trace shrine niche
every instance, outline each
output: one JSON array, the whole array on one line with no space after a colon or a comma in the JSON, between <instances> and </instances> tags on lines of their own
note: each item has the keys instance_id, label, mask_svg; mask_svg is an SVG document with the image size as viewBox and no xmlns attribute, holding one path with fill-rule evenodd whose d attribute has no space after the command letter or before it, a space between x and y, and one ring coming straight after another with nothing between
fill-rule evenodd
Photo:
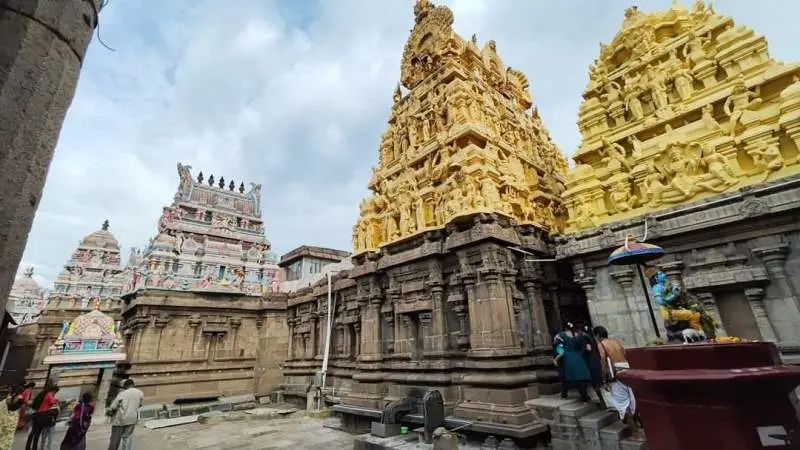
<instances>
[{"instance_id":1,"label":"shrine niche","mask_svg":"<svg viewBox=\"0 0 800 450\"><path fill-rule=\"evenodd\" d=\"M57 381L60 377L61 372L79 370L99 371L94 393L98 405L103 408L107 405L112 376L112 371L117 363L126 359L119 321L97 310L76 317L72 322L64 321L61 332L49 349L48 354L43 360L43 364L49 368L45 381Z\"/></svg>"},{"instance_id":2,"label":"shrine niche","mask_svg":"<svg viewBox=\"0 0 800 450\"><path fill-rule=\"evenodd\" d=\"M401 84L395 89L389 123L379 145L379 162L368 185L373 194L361 202L359 219L353 229L353 244L356 253L376 250L382 246L428 230L440 229L456 218L482 213L497 213L513 219L518 223L534 225L544 230L558 231L563 229L565 218L560 199L567 163L543 126L538 110L532 106L528 80L521 72L506 66L497 53L496 43L490 40L480 49L476 39L464 40L452 30L453 12L446 7L420 1L415 5L415 25L404 50L401 67Z\"/></svg>"},{"instance_id":3,"label":"shrine niche","mask_svg":"<svg viewBox=\"0 0 800 450\"><path fill-rule=\"evenodd\" d=\"M623 220L740 189L747 186L790 176L800 172L798 145L800 137L800 65L781 63L770 58L765 38L717 13L702 1L697 1L688 9L676 1L668 11L645 13L634 7L626 9L621 30L608 45L601 45L600 55L590 67L589 83L584 93L578 123L583 140L573 157L578 166L568 172L564 199L569 216L565 231L571 233L590 229L604 223Z\"/></svg>"}]
</instances>

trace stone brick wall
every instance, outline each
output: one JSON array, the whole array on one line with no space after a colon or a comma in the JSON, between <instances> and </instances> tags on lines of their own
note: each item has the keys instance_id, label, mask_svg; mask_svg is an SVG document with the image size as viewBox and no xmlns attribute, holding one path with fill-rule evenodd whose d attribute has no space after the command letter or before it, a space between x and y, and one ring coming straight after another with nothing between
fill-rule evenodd
<instances>
[{"instance_id":1,"label":"stone brick wall","mask_svg":"<svg viewBox=\"0 0 800 450\"><path fill-rule=\"evenodd\" d=\"M264 314L263 323L258 338L258 351L254 369L255 377L255 394L264 395L279 387L283 382L282 368L287 356L289 338L285 311L275 311Z\"/></svg>"},{"instance_id":2,"label":"stone brick wall","mask_svg":"<svg viewBox=\"0 0 800 450\"><path fill-rule=\"evenodd\" d=\"M734 334L746 338L776 341L784 356L791 359L800 353L800 279L794 275L800 268L800 222L797 217L800 206L800 177L792 177L727 194L714 199L667 210L647 218L649 242L662 246L667 252L666 256L654 262L674 281L678 281L704 305L721 324L719 334ZM641 238L644 233L644 218L609 224L590 231L559 238L557 249L559 258L572 263L578 281L585 290L594 324L606 325L611 333L623 338L627 345L644 345L655 337L641 285L634 266L608 266L606 258L630 234ZM663 332L661 317L656 318Z\"/></svg>"}]
</instances>

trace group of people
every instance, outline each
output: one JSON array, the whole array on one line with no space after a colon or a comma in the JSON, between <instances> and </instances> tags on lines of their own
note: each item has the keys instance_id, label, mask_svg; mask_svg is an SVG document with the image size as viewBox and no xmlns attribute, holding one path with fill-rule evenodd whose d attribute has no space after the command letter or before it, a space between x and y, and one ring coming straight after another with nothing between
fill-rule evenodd
<instances>
[{"instance_id":1,"label":"group of people","mask_svg":"<svg viewBox=\"0 0 800 450\"><path fill-rule=\"evenodd\" d=\"M52 438L60 411L56 395L59 389L55 384L48 383L34 398L33 391L36 387L34 383L29 383L21 387L14 388L6 403L9 410L18 412L17 432L22 431L30 425L25 450L51 450ZM135 387L134 380L128 379L123 382L123 390L119 393L106 411L112 427L109 445L109 450L132 450L133 432L138 419L138 411L143 402L143 392ZM86 435L91 424L96 405L91 392L85 392L74 406L66 423L67 430L60 445L60 450L86 450Z\"/></svg>"},{"instance_id":2,"label":"group of people","mask_svg":"<svg viewBox=\"0 0 800 450\"><path fill-rule=\"evenodd\" d=\"M576 389L582 402L590 402L588 389L591 385L597 396L602 407L611 407L617 411L622 421L633 426L638 435L641 429L641 423L636 412L635 398L631 389L616 378L616 373L627 365L624 346L618 339L610 338L606 327L598 326L591 330L585 325L577 326L568 321L562 331L553 338L554 364L558 367L562 385L561 397L566 399L570 390Z\"/></svg>"}]
</instances>

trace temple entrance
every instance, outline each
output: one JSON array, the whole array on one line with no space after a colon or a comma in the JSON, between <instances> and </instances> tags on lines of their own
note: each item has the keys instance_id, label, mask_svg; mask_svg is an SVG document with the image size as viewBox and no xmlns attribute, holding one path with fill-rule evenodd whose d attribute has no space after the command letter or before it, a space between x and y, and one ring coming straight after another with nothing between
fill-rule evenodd
<instances>
[{"instance_id":1,"label":"temple entrance","mask_svg":"<svg viewBox=\"0 0 800 450\"><path fill-rule=\"evenodd\" d=\"M118 322L96 309L88 313L78 316L71 322L64 321L61 332L49 351L43 362L48 368L46 383L57 384L60 373L64 371L95 369L99 371L93 394L96 402L97 408L101 411L107 406L112 377L112 371L118 361L122 361L126 359Z\"/></svg>"}]
</instances>

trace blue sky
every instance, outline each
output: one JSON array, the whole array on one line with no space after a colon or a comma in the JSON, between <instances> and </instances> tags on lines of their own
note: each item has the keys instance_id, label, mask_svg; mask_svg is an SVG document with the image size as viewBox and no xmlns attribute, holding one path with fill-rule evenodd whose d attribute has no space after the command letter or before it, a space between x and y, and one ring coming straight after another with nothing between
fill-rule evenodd
<instances>
[{"instance_id":1,"label":"blue sky","mask_svg":"<svg viewBox=\"0 0 800 450\"><path fill-rule=\"evenodd\" d=\"M35 267L38 281L48 288L82 236L98 229L105 218L123 247L123 262L131 246L143 246L154 233L161 207L170 203L178 182L176 167L178 161L218 177L263 184L263 211L268 237L279 254L305 243L349 250L353 224L373 166L399 72L401 52L413 23L412 0L238 0L231 2L204 0L173 0L155 3L143 0L111 0L100 19L100 35L112 52L93 39L75 97L65 123L19 273L29 264ZM506 65L521 69L529 78L533 97L554 139L563 152L570 155L580 140L575 124L581 93L587 82L587 68L599 51L599 42L609 42L618 29L629 1L613 0L450 0L456 31L466 38L476 32L480 43L493 38ZM797 17L800 7L792 0L721 0L714 8L767 36L772 56L785 61L800 61L795 24L785 17ZM643 11L669 8L670 0L637 2Z\"/></svg>"}]
</instances>

